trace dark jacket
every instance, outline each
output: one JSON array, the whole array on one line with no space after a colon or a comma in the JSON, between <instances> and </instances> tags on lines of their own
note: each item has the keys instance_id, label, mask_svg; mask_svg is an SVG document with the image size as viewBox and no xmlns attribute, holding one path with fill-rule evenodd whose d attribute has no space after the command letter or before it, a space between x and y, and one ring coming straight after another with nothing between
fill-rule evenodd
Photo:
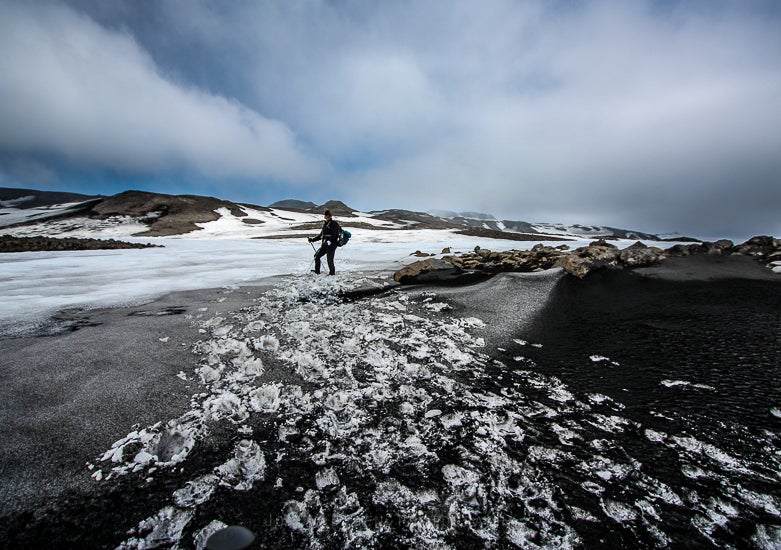
<instances>
[{"instance_id":1,"label":"dark jacket","mask_svg":"<svg viewBox=\"0 0 781 550\"><path fill-rule=\"evenodd\" d=\"M324 222L321 232L315 237L310 240L315 241L321 238L325 246L329 240L332 247L336 247L341 228L338 223L333 219Z\"/></svg>"}]
</instances>

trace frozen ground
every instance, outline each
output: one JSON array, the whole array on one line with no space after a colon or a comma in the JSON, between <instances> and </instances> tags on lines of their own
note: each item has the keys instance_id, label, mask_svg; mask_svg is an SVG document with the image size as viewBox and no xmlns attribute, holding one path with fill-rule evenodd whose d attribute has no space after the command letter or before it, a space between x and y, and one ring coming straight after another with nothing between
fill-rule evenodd
<instances>
[{"instance_id":1,"label":"frozen ground","mask_svg":"<svg viewBox=\"0 0 781 550\"><path fill-rule=\"evenodd\" d=\"M476 245L500 250L535 244L468 239L434 231L424 243L403 232L373 232L338 252L336 278L307 274L312 250L304 240L169 239L167 248L105 253L29 253L2 258L3 322L6 389L1 424L5 441L27 441L26 452L4 449L5 498L0 533L12 545L104 548L201 547L208 534L224 524L242 523L257 533L262 547L597 547L778 547L781 543L779 393L772 388L781 355L777 347L777 286L760 280L743 299L751 306L728 318L731 329L743 326L740 355L764 366L756 372L729 370L732 378L714 379L703 373L727 360L721 355L693 355L678 341L687 324L661 311L647 320L638 304L627 304L646 324L672 328L650 344L635 337L646 330L628 322L623 334L611 323L622 310L603 309L617 283L626 284L626 296L647 296L645 278L620 280L580 306L557 272L501 276L474 287L397 289L361 297L350 293L381 288L412 251L471 250ZM716 410L741 386L746 395L762 391L759 406L714 423L706 413L664 409L659 398L709 404ZM714 338L707 314L690 322L701 327L703 348L736 338ZM701 297L702 308L717 317L724 287ZM42 328L55 335L59 327L82 329L47 337L18 337ZM54 323L41 323L51 311L72 307ZM745 334L769 331L769 340L749 341ZM671 367L654 371L641 358ZM568 325L548 309L577 319ZM81 310L125 303L134 307ZM668 295L662 292L650 297L660 305ZM175 289L191 291L151 300ZM589 296L590 280L576 294ZM48 441L71 444L47 450ZM192 291L224 284L223 290ZM637 400L657 400L638 408Z\"/></svg>"},{"instance_id":2,"label":"frozen ground","mask_svg":"<svg viewBox=\"0 0 781 550\"><path fill-rule=\"evenodd\" d=\"M229 229L221 233L214 229L195 238L122 238L130 241L162 244L164 248L129 250L67 252L35 252L0 255L0 334L19 333L30 330L60 308L99 307L138 304L173 291L212 288L232 284L250 284L268 277L283 274L303 274L312 269L313 249L303 237L276 239L240 239ZM350 243L336 252L337 270L347 272L372 271L390 274L418 258L409 255L417 250L439 255L446 246L457 252L472 251L476 245L494 250L529 249L537 242L520 242L466 237L446 231L384 231L355 229ZM79 236L106 236L106 234L80 231ZM573 249L590 241L573 241L568 243ZM626 247L632 242L617 242Z\"/></svg>"}]
</instances>

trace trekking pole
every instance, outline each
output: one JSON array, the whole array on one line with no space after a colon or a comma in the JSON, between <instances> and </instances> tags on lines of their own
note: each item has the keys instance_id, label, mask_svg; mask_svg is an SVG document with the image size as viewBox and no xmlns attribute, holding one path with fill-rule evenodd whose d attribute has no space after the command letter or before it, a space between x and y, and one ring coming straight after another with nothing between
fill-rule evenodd
<instances>
[{"instance_id":1,"label":"trekking pole","mask_svg":"<svg viewBox=\"0 0 781 550\"><path fill-rule=\"evenodd\" d=\"M309 265L306 272L309 273L311 270L314 263L314 258L313 258ZM312 247L315 254L315 256L317 252L312 242L310 240L309 242Z\"/></svg>"}]
</instances>

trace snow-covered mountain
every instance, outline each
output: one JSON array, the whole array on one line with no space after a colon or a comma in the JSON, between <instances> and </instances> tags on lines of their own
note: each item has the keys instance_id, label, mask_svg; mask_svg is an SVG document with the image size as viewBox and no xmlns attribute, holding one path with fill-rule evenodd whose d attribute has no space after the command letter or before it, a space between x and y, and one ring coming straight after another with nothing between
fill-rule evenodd
<instances>
[{"instance_id":1,"label":"snow-covered mountain","mask_svg":"<svg viewBox=\"0 0 781 550\"><path fill-rule=\"evenodd\" d=\"M268 207L237 203L216 198L190 195L172 195L135 191L128 191L108 197L49 192L24 189L0 188L0 231L14 235L113 236L208 236L203 227L211 222L234 225L233 236L259 237L311 228L311 224L320 220L323 210L329 209L342 220L343 225L366 229L399 230L444 230L513 240L544 237L640 239L654 241L665 239L661 236L643 232L604 226L569 225L496 219L493 215L477 212L457 212L441 211L419 212L395 209L361 212L339 201L330 201L321 205L310 202L290 199L274 203Z\"/></svg>"}]
</instances>

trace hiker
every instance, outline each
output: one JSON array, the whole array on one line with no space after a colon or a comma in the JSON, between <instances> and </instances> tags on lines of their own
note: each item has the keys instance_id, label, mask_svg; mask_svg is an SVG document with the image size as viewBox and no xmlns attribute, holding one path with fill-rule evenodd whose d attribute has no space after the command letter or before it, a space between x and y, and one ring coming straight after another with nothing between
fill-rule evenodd
<instances>
[{"instance_id":1,"label":"hiker","mask_svg":"<svg viewBox=\"0 0 781 550\"><path fill-rule=\"evenodd\" d=\"M338 240L341 229L338 223L332 219L330 210L325 210L324 215L324 223L321 232L315 237L308 238L309 242L313 243L321 239L322 243L320 248L315 255L315 267L314 272L318 275L320 272L322 256L326 256L329 269L329 275L335 275L334 257L336 249L338 245Z\"/></svg>"}]
</instances>

